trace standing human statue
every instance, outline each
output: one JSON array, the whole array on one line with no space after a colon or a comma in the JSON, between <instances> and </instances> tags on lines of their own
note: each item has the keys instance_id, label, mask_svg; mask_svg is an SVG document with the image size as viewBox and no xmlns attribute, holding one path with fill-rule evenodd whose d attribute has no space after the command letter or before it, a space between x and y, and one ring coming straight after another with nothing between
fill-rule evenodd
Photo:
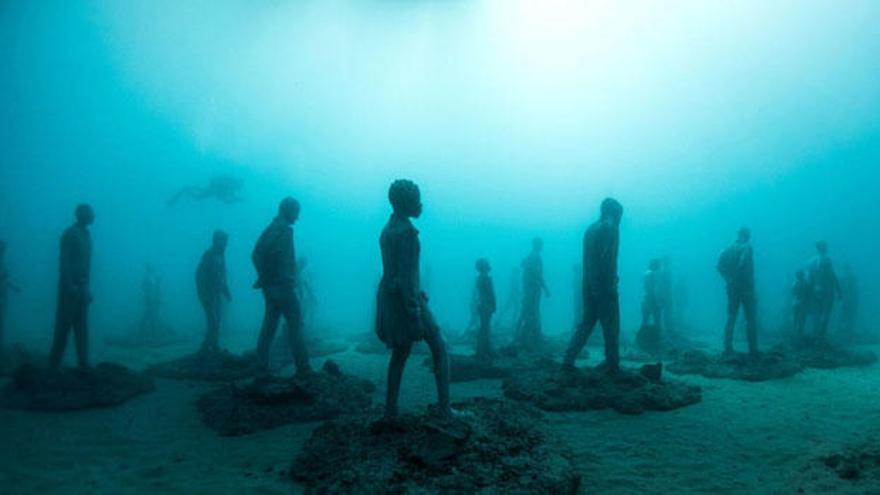
<instances>
[{"instance_id":1,"label":"standing human statue","mask_svg":"<svg viewBox=\"0 0 880 495\"><path fill-rule=\"evenodd\" d=\"M64 231L60 243L59 275L55 327L52 346L48 363L52 369L57 369L61 364L69 334L73 332L79 368L89 367L88 342L88 308L93 299L90 289L90 278L92 243L89 227L94 221L95 215L91 206L87 204L79 204L75 211L76 222Z\"/></svg>"},{"instance_id":2,"label":"standing human statue","mask_svg":"<svg viewBox=\"0 0 880 495\"><path fill-rule=\"evenodd\" d=\"M228 242L228 234L221 230L216 230L213 234L211 246L203 254L196 270L196 286L198 297L204 311L206 320L206 331L201 349L202 353L214 353L219 352L219 332L222 320L224 305L224 301L231 302L231 294L228 286L225 253Z\"/></svg>"},{"instance_id":3,"label":"standing human statue","mask_svg":"<svg viewBox=\"0 0 880 495\"><path fill-rule=\"evenodd\" d=\"M662 320L661 316L662 312L660 289L661 267L661 261L655 258L650 260L648 268L643 277L643 299L641 307L642 311L642 327L652 324L658 328L662 328Z\"/></svg>"},{"instance_id":4,"label":"standing human statue","mask_svg":"<svg viewBox=\"0 0 880 495\"><path fill-rule=\"evenodd\" d=\"M300 203L292 197L286 197L280 202L278 214L260 236L253 250L252 258L258 277L253 287L262 290L265 302L265 311L256 351L259 374L264 375L269 374L269 354L281 316L285 318L285 326L297 373L308 373L311 369L302 331L302 315L296 289L297 279L297 271L293 224L299 219Z\"/></svg>"},{"instance_id":5,"label":"standing human statue","mask_svg":"<svg viewBox=\"0 0 880 495\"><path fill-rule=\"evenodd\" d=\"M750 242L750 230L744 227L739 230L737 240L722 252L717 263L717 269L725 281L727 296L727 319L724 332L724 353L729 354L734 353L733 342L733 334L740 307L742 307L745 316L748 345L750 355L754 356L758 355L756 301L754 286L754 268L753 251Z\"/></svg>"},{"instance_id":6,"label":"standing human statue","mask_svg":"<svg viewBox=\"0 0 880 495\"><path fill-rule=\"evenodd\" d=\"M542 258L543 240L535 237L532 242L532 249L530 253L521 263L522 271L522 301L520 318L518 324L517 338L519 346L525 349L535 349L541 345L543 339L541 325L541 316L540 307L542 296L551 296L544 279Z\"/></svg>"},{"instance_id":7,"label":"standing human statue","mask_svg":"<svg viewBox=\"0 0 880 495\"><path fill-rule=\"evenodd\" d=\"M476 356L479 361L490 361L492 357L492 350L490 334L492 317L497 308L496 303L496 296L492 279L490 275L491 267L487 259L481 258L476 261L475 267L478 273L475 285L475 291L477 295L476 302L476 308L479 318L479 327L476 342Z\"/></svg>"},{"instance_id":8,"label":"standing human statue","mask_svg":"<svg viewBox=\"0 0 880 495\"><path fill-rule=\"evenodd\" d=\"M160 280L153 265L149 263L145 265L143 279L141 285L141 289L143 301L143 312L139 330L142 338L149 338L156 337L159 332L160 326L160 319L161 287Z\"/></svg>"},{"instance_id":9,"label":"standing human statue","mask_svg":"<svg viewBox=\"0 0 880 495\"><path fill-rule=\"evenodd\" d=\"M803 269L797 269L795 276L795 280L791 289L791 304L794 332L794 337L798 343L803 341L806 322L810 309L811 295L812 289Z\"/></svg>"},{"instance_id":10,"label":"standing human statue","mask_svg":"<svg viewBox=\"0 0 880 495\"><path fill-rule=\"evenodd\" d=\"M619 340L620 320L617 267L619 244L619 226L623 212L623 206L614 198L606 198L602 203L600 209L600 218L586 230L583 241L583 301L584 313L583 320L573 334L564 357L563 370L573 369L577 357L587 342L597 323L601 323L604 338L605 354L605 370L610 373L616 373L619 369Z\"/></svg>"},{"instance_id":11,"label":"standing human statue","mask_svg":"<svg viewBox=\"0 0 880 495\"><path fill-rule=\"evenodd\" d=\"M12 281L6 266L5 260L6 250L6 242L0 239L0 356L4 352L6 312L9 291L20 292L20 288Z\"/></svg>"},{"instance_id":12,"label":"standing human statue","mask_svg":"<svg viewBox=\"0 0 880 495\"><path fill-rule=\"evenodd\" d=\"M424 339L431 350L438 399L437 412L442 416L450 415L449 396L449 368L446 347L440 329L429 309L427 295L421 290L419 270L420 244L417 230L411 222L411 218L418 218L422 211L420 191L416 184L408 180L396 180L390 187L388 194L393 213L382 231L380 238L383 272L377 293L375 330L379 339L392 350L388 371L385 419L393 419L398 414L398 400L403 371L413 344Z\"/></svg>"},{"instance_id":13,"label":"standing human statue","mask_svg":"<svg viewBox=\"0 0 880 495\"><path fill-rule=\"evenodd\" d=\"M820 341L825 340L835 300L841 293L841 287L828 252L828 244L824 241L818 241L815 245L817 253L810 261L808 265L808 277L812 290L812 297L815 322L814 338Z\"/></svg>"}]
</instances>

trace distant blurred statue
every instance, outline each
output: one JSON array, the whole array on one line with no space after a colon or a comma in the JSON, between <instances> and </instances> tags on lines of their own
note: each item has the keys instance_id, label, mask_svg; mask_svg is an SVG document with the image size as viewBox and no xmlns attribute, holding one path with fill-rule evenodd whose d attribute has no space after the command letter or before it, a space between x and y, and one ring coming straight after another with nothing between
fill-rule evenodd
<instances>
[{"instance_id":1,"label":"distant blurred statue","mask_svg":"<svg viewBox=\"0 0 880 495\"><path fill-rule=\"evenodd\" d=\"M654 258L650 260L648 269L643 277L642 324L643 327L653 325L658 328L662 328L661 317L662 310L660 293L661 263L659 259Z\"/></svg>"},{"instance_id":2,"label":"distant blurred statue","mask_svg":"<svg viewBox=\"0 0 880 495\"><path fill-rule=\"evenodd\" d=\"M564 357L563 369L572 369L576 359L591 335L597 323L601 322L603 332L605 349L605 370L610 373L616 373L619 369L619 341L620 319L617 270L619 245L619 227L624 209L618 201L612 198L606 198L601 205L599 219L586 230L583 241L583 290L582 294L584 311L583 320L572 336Z\"/></svg>"},{"instance_id":3,"label":"distant blurred statue","mask_svg":"<svg viewBox=\"0 0 880 495\"><path fill-rule=\"evenodd\" d=\"M265 314L257 346L257 359L261 374L269 374L269 354L282 314L287 324L285 327L290 345L297 373L306 373L311 371L308 354L304 339L301 307L297 292L297 269L293 230L292 225L298 220L300 212L300 203L292 197L286 197L280 203L277 216L259 237L252 254L252 260L257 272L258 278L254 287L262 290L265 302Z\"/></svg>"},{"instance_id":4,"label":"distant blurred statue","mask_svg":"<svg viewBox=\"0 0 880 495\"><path fill-rule=\"evenodd\" d=\"M572 270L572 285L573 307L573 328L576 328L580 324L583 319L584 308L583 303L583 266L579 263L573 265Z\"/></svg>"},{"instance_id":5,"label":"distant blurred statue","mask_svg":"<svg viewBox=\"0 0 880 495\"><path fill-rule=\"evenodd\" d=\"M449 368L446 346L438 326L429 308L427 295L421 290L419 266L420 250L418 231L411 222L411 218L418 218L422 211L420 191L416 184L408 180L396 180L390 187L388 194L393 212L380 237L383 273L377 293L375 330L379 339L392 350L388 371L385 418L391 420L398 414L398 400L403 371L413 344L421 340L426 340L432 354L438 401L437 407L440 416L448 416L451 411L449 404Z\"/></svg>"},{"instance_id":6,"label":"distant blurred statue","mask_svg":"<svg viewBox=\"0 0 880 495\"><path fill-rule=\"evenodd\" d=\"M480 323L476 341L476 356L478 360L487 361L491 360L492 354L491 338L490 337L492 316L496 310L496 297L493 282L490 276L491 266L485 258L481 258L476 261L475 267L478 273L475 285L475 291L477 295L476 307Z\"/></svg>"},{"instance_id":7,"label":"distant blurred statue","mask_svg":"<svg viewBox=\"0 0 880 495\"><path fill-rule=\"evenodd\" d=\"M303 325L305 329L309 329L313 328L315 315L318 305L318 301L313 289L311 273L307 257L300 257L297 261L297 279L296 290L297 296L301 303Z\"/></svg>"},{"instance_id":8,"label":"distant blurred statue","mask_svg":"<svg viewBox=\"0 0 880 495\"><path fill-rule=\"evenodd\" d=\"M791 303L794 332L795 338L800 342L804 337L804 333L807 317L809 313L812 289L803 269L798 269L795 276L795 280L791 290Z\"/></svg>"},{"instance_id":9,"label":"distant blurred statue","mask_svg":"<svg viewBox=\"0 0 880 495\"><path fill-rule=\"evenodd\" d=\"M5 342L5 331L6 311L9 291L20 292L20 289L11 279L5 263L6 245L6 241L0 240L0 355L3 351Z\"/></svg>"},{"instance_id":10,"label":"distant blurred statue","mask_svg":"<svg viewBox=\"0 0 880 495\"><path fill-rule=\"evenodd\" d=\"M673 279L671 258L668 256L664 256L658 260L659 265L656 289L656 300L660 310L662 324L658 321L658 327L660 327L668 334L675 329L674 314Z\"/></svg>"},{"instance_id":11,"label":"distant blurred statue","mask_svg":"<svg viewBox=\"0 0 880 495\"><path fill-rule=\"evenodd\" d=\"M205 314L206 322L206 331L201 351L207 353L219 352L219 332L222 320L224 305L224 298L227 302L231 301L231 294L228 286L225 253L228 242L228 234L221 230L216 230L213 235L211 246L204 252L196 270L196 283L197 293Z\"/></svg>"},{"instance_id":12,"label":"distant blurred statue","mask_svg":"<svg viewBox=\"0 0 880 495\"><path fill-rule=\"evenodd\" d=\"M520 314L521 292L521 286L520 282L521 274L521 268L514 266L512 269L504 302L499 319L505 324L517 328Z\"/></svg>"},{"instance_id":13,"label":"distant blurred statue","mask_svg":"<svg viewBox=\"0 0 880 495\"><path fill-rule=\"evenodd\" d=\"M841 307L839 314L840 330L841 334L850 338L854 337L858 330L859 309L860 291L858 278L852 268L849 264L845 264L840 275L839 280L841 291Z\"/></svg>"},{"instance_id":14,"label":"distant blurred statue","mask_svg":"<svg viewBox=\"0 0 880 495\"><path fill-rule=\"evenodd\" d=\"M143 312L139 330L142 337L154 337L159 333L160 327L160 319L161 285L160 280L153 265L148 263L144 268L144 273L141 288L143 303Z\"/></svg>"},{"instance_id":15,"label":"distant blurred statue","mask_svg":"<svg viewBox=\"0 0 880 495\"><path fill-rule=\"evenodd\" d=\"M183 198L189 198L196 200L215 199L224 203L229 204L237 203L244 200L240 195L243 185L242 180L231 176L216 176L211 179L207 186L187 186L182 188L167 200L167 206L174 206Z\"/></svg>"},{"instance_id":16,"label":"distant blurred statue","mask_svg":"<svg viewBox=\"0 0 880 495\"><path fill-rule=\"evenodd\" d=\"M814 337L820 341L825 339L833 308L835 299L841 295L841 288L835 271L828 253L828 244L824 241L819 241L815 244L817 253L810 261L808 265L808 277L812 290L812 297L815 326Z\"/></svg>"},{"instance_id":17,"label":"distant blurred statue","mask_svg":"<svg viewBox=\"0 0 880 495\"><path fill-rule=\"evenodd\" d=\"M535 349L542 343L541 316L540 307L542 296L551 296L544 280L542 257L543 241L539 237L532 240L532 249L530 253L522 262L522 293L523 293L517 332L517 344L523 348Z\"/></svg>"},{"instance_id":18,"label":"distant blurred statue","mask_svg":"<svg viewBox=\"0 0 880 495\"><path fill-rule=\"evenodd\" d=\"M754 286L754 266L752 246L750 244L750 230L744 227L739 230L737 240L722 252L717 263L717 269L725 281L726 285L728 304L724 338L724 352L730 354L734 352L733 345L733 334L740 307L742 307L745 314L749 352L753 356L758 355L757 334L757 321L756 302Z\"/></svg>"},{"instance_id":19,"label":"distant blurred statue","mask_svg":"<svg viewBox=\"0 0 880 495\"><path fill-rule=\"evenodd\" d=\"M49 362L51 368L57 369L62 361L69 333L73 331L79 368L89 367L88 342L88 308L93 299L90 289L90 276L92 245L89 227L94 221L96 215L89 204L80 204L75 211L76 222L63 233L60 244L59 279L57 297L57 306L54 335Z\"/></svg>"}]
</instances>

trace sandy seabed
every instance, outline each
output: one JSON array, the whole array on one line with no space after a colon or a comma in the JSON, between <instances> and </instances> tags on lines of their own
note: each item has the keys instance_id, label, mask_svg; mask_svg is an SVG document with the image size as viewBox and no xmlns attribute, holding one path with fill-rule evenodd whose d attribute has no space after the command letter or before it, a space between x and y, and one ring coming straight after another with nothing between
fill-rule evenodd
<instances>
[{"instance_id":1,"label":"sandy seabed","mask_svg":"<svg viewBox=\"0 0 880 495\"><path fill-rule=\"evenodd\" d=\"M583 493L880 493L880 487L867 480L843 481L817 459L851 445L864 444L869 438L880 442L880 365L870 367L806 371L788 379L759 383L707 379L695 376L676 378L703 387L703 402L678 410L627 416L610 411L546 414L554 431L570 445L583 478ZM318 423L295 424L244 437L220 437L201 423L195 403L199 395L217 385L156 379L156 390L116 408L66 413L32 413L0 409L0 492L5 494L70 493L177 493L186 494L251 493L274 494L302 492L304 487L294 484L287 474L293 458ZM435 400L433 378L417 356L410 359L405 375L401 401L403 408L417 410ZM373 399L379 404L384 396L386 356L349 352L332 356L345 372L369 379L379 387ZM144 355L98 348L97 358L120 361L136 369L190 352L194 343ZM453 399L476 396L502 397L500 379L452 384Z\"/></svg>"}]
</instances>

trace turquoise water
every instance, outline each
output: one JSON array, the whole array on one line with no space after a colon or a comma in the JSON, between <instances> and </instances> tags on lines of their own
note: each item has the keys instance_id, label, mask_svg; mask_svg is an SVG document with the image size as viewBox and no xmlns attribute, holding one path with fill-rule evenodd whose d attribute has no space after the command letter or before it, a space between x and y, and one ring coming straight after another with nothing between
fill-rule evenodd
<instances>
[{"instance_id":1,"label":"turquoise water","mask_svg":"<svg viewBox=\"0 0 880 495\"><path fill-rule=\"evenodd\" d=\"M546 280L552 295L542 306L545 334L567 336L573 325L572 266L579 261L581 237L605 196L614 195L624 206L619 269L623 340L631 341L640 322L641 278L650 257L670 256L689 337L720 347L725 304L723 284L714 269L716 258L743 224L752 228L761 330L766 346L787 321L787 293L793 273L813 255L813 242L827 239L836 267L850 266L861 282L858 332L876 337L880 275L877 194L880 171L880 4L871 1L671 2L482 1L344 2L6 1L0 7L0 238L7 242L6 267L22 291L9 297L5 342L43 351L51 342L59 238L79 201L95 207L92 323L95 360L114 359L136 368L184 353L193 346L124 354L102 345L102 336L129 332L139 324L143 265L153 263L162 281L162 321L197 343L204 324L193 285L194 269L215 228L229 231L228 269L233 296L220 342L237 352L254 348L263 304L253 284L250 250L283 196L294 195L304 206L296 231L297 250L308 259L316 298L315 327L330 336L370 332L375 285L381 272L377 237L389 213L386 186L399 176L419 182L426 209L421 219L422 271L439 324L452 336L467 326L474 259L490 259L499 301L504 301L533 236L543 237ZM586 485L602 492L771 492L861 490L811 471L814 457L879 433L878 368L807 372L785 381L755 384L687 378L704 387L703 403L671 413L622 418L611 412L555 415L551 424L573 442ZM1 483L12 492L113 492L289 490L288 483L261 470L283 468L314 425L288 427L242 439L219 439L200 425L192 404L199 388L161 381L156 392L111 410L52 416L2 412ZM185 200L170 208L165 201L181 187L206 184L214 176L233 176L243 183L240 203ZM384 387L384 358L349 352L337 360ZM415 408L432 400L428 377L414 364L404 386L404 403ZM454 396L500 394L497 381L453 386Z\"/></svg>"}]
</instances>

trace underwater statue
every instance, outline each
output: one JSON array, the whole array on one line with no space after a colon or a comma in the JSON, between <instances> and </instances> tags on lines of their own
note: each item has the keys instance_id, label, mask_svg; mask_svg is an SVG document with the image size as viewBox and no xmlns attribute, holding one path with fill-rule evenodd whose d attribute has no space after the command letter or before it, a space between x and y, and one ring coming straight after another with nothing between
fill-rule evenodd
<instances>
[{"instance_id":1,"label":"underwater statue","mask_svg":"<svg viewBox=\"0 0 880 495\"><path fill-rule=\"evenodd\" d=\"M0 240L0 355L3 352L5 339L5 327L6 311L9 291L20 292L20 289L11 279L5 263L6 245L5 241Z\"/></svg>"},{"instance_id":2,"label":"underwater statue","mask_svg":"<svg viewBox=\"0 0 880 495\"><path fill-rule=\"evenodd\" d=\"M583 273L582 292L584 312L583 319L573 335L566 351L563 363L563 369L572 369L576 359L586 343L597 322L601 322L603 332L605 349L605 367L608 372L615 373L619 368L619 341L620 319L618 287L617 263L619 246L619 226L623 212L623 206L614 198L606 198L602 203L600 209L600 218L586 230L583 242Z\"/></svg>"},{"instance_id":3,"label":"underwater statue","mask_svg":"<svg viewBox=\"0 0 880 495\"><path fill-rule=\"evenodd\" d=\"M825 340L836 296L841 297L841 287L828 252L828 244L824 241L819 241L815 244L817 253L810 261L808 265L808 277L812 290L812 298L815 323L814 337L819 340Z\"/></svg>"},{"instance_id":4,"label":"underwater statue","mask_svg":"<svg viewBox=\"0 0 880 495\"><path fill-rule=\"evenodd\" d=\"M807 317L810 310L810 306L812 289L803 269L796 270L795 279L791 289L791 305L794 330L794 335L799 341L803 339Z\"/></svg>"},{"instance_id":5,"label":"underwater statue","mask_svg":"<svg viewBox=\"0 0 880 495\"><path fill-rule=\"evenodd\" d=\"M475 291L477 295L476 308L479 318L479 328L477 333L476 346L476 358L485 361L491 360L492 350L490 337L492 317L496 310L496 297L493 282L490 275L491 267L488 260L481 258L476 261L475 267L478 273L478 276L475 283Z\"/></svg>"},{"instance_id":6,"label":"underwater statue","mask_svg":"<svg viewBox=\"0 0 880 495\"><path fill-rule=\"evenodd\" d=\"M221 230L216 230L213 235L212 244L203 254L196 272L196 286L199 299L204 311L206 320L206 331L202 347L202 352L219 352L219 331L221 324L223 312L224 300L231 301L231 294L228 287L225 254L228 241L228 234Z\"/></svg>"},{"instance_id":7,"label":"underwater statue","mask_svg":"<svg viewBox=\"0 0 880 495\"><path fill-rule=\"evenodd\" d=\"M543 276L543 263L541 255L543 248L543 241L539 237L532 240L532 251L522 262L522 301L516 337L518 345L524 348L535 348L541 344L543 338L541 327L541 316L540 307L542 296L550 296Z\"/></svg>"},{"instance_id":8,"label":"underwater statue","mask_svg":"<svg viewBox=\"0 0 880 495\"><path fill-rule=\"evenodd\" d=\"M92 245L89 227L94 221L95 215L91 206L87 204L79 204L75 211L75 224L65 230L61 238L60 250L59 274L55 328L49 363L51 368L58 368L61 364L69 333L73 331L79 368L89 367L88 342L88 308L93 299L90 289L90 276Z\"/></svg>"},{"instance_id":9,"label":"underwater statue","mask_svg":"<svg viewBox=\"0 0 880 495\"><path fill-rule=\"evenodd\" d=\"M308 373L311 369L302 329L302 314L296 288L297 282L297 271L293 224L298 220L300 212L300 203L292 197L286 197L280 203L277 216L262 233L257 242L252 253L252 261L259 276L253 288L261 289L265 300L265 311L256 351L258 364L261 374L269 374L269 354L281 316L286 320L285 325L297 373Z\"/></svg>"},{"instance_id":10,"label":"underwater statue","mask_svg":"<svg viewBox=\"0 0 880 495\"><path fill-rule=\"evenodd\" d=\"M143 301L143 312L139 330L141 336L148 337L152 337L157 335L160 329L160 321L161 283L154 266L149 263L145 265L143 279L141 285L141 289Z\"/></svg>"},{"instance_id":11,"label":"underwater statue","mask_svg":"<svg viewBox=\"0 0 880 495\"><path fill-rule=\"evenodd\" d=\"M380 237L383 272L377 292L375 330L378 337L392 352L389 364L385 416L389 419L396 417L398 410L398 400L403 371L413 344L424 339L429 347L432 355L438 400L438 413L442 416L449 416L449 368L446 347L440 329L428 307L428 296L421 290L419 271L420 245L417 230L411 222L411 218L418 218L422 211L420 191L416 184L408 180L396 180L390 187L388 195L393 212Z\"/></svg>"},{"instance_id":12,"label":"underwater statue","mask_svg":"<svg viewBox=\"0 0 880 495\"><path fill-rule=\"evenodd\" d=\"M724 352L730 354L734 353L733 344L733 333L740 307L742 307L745 315L749 353L754 356L758 354L756 302L754 287L754 267L752 247L750 243L750 230L744 227L739 230L737 240L722 252L717 263L717 269L725 281L728 301L727 312L727 320L724 332Z\"/></svg>"},{"instance_id":13,"label":"underwater statue","mask_svg":"<svg viewBox=\"0 0 880 495\"><path fill-rule=\"evenodd\" d=\"M648 269L643 277L643 300L641 305L642 313L642 327L652 324L658 328L662 328L661 314L662 314L660 290L661 265L661 261L655 258L650 260Z\"/></svg>"},{"instance_id":14,"label":"underwater statue","mask_svg":"<svg viewBox=\"0 0 880 495\"><path fill-rule=\"evenodd\" d=\"M182 198L190 198L196 200L215 199L224 203L229 204L237 203L244 200L239 194L243 188L243 183L241 179L229 176L218 176L211 178L207 186L185 186L169 198L166 202L167 206L175 206Z\"/></svg>"}]
</instances>

